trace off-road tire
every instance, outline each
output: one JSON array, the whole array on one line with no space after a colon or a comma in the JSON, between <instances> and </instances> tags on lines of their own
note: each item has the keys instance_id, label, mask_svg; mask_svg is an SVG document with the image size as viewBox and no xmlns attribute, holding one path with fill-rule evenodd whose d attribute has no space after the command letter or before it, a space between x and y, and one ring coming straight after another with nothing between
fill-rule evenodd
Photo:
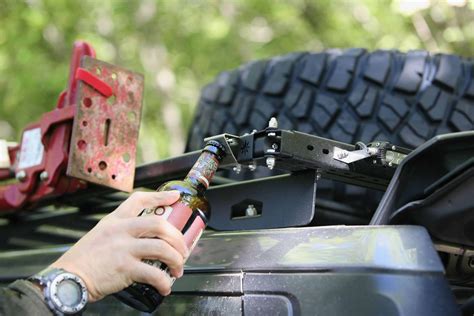
<instances>
[{"instance_id":1,"label":"off-road tire","mask_svg":"<svg viewBox=\"0 0 474 316\"><path fill-rule=\"evenodd\" d=\"M265 127L272 116L278 117L279 128L296 130L349 143L360 141L387 140L397 145L414 148L435 135L439 134L473 129L474 113L474 70L472 60L453 55L439 54L434 55L424 51L411 51L407 53L383 50L370 53L363 49L350 49L345 51L331 50L318 53L296 53L248 63L234 70L222 72L215 81L203 88L186 147L188 151L201 148L205 137L225 132L238 135ZM323 180L319 185L318 197L329 203L343 202L342 213L346 212L368 219L377 206L381 194L371 190Z\"/></svg>"}]
</instances>

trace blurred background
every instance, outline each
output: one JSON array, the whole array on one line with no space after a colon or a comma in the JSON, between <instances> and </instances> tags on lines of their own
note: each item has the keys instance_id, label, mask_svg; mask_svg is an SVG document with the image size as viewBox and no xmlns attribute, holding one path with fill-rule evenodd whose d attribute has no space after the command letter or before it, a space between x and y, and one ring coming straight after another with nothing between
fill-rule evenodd
<instances>
[{"instance_id":1,"label":"blurred background","mask_svg":"<svg viewBox=\"0 0 474 316\"><path fill-rule=\"evenodd\" d=\"M201 88L223 70L235 68L245 62L295 51L318 51L328 48L364 47L370 50L381 49L397 49L403 51L418 49L457 54L467 57L474 56L474 0L302 0L280 1L255 0L215 1L93 0L72 1L66 0L0 0L0 138L19 141L22 128L28 123L39 119L41 114L54 108L57 97L66 84L72 44L76 39L86 40L94 46L99 59L143 73L146 81L145 99L138 153L138 162L147 162L182 153Z\"/></svg>"}]
</instances>

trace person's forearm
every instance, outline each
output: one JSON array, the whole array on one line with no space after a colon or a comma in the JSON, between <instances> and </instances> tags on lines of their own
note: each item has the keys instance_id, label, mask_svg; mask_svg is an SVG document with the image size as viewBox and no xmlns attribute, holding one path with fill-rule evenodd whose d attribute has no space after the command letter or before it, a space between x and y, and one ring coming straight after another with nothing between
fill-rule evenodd
<instances>
[{"instance_id":1,"label":"person's forearm","mask_svg":"<svg viewBox=\"0 0 474 316\"><path fill-rule=\"evenodd\" d=\"M0 288L0 315L26 315L49 316L53 315L52 313L44 301L43 295L38 287L26 280L17 280L5 288Z\"/></svg>"}]
</instances>

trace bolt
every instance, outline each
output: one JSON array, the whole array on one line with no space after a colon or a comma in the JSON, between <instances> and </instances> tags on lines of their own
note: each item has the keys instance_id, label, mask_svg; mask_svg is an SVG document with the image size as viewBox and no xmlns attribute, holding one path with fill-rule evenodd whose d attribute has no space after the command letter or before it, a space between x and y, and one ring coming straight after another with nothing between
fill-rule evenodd
<instances>
[{"instance_id":1,"label":"bolt","mask_svg":"<svg viewBox=\"0 0 474 316\"><path fill-rule=\"evenodd\" d=\"M394 152L396 150L396 146L392 146L391 148Z\"/></svg>"},{"instance_id":2,"label":"bolt","mask_svg":"<svg viewBox=\"0 0 474 316\"><path fill-rule=\"evenodd\" d=\"M378 142L375 144L378 148L380 145L380 143Z\"/></svg>"},{"instance_id":3,"label":"bolt","mask_svg":"<svg viewBox=\"0 0 474 316\"><path fill-rule=\"evenodd\" d=\"M47 181L49 177L49 175L47 171L44 171L40 173L40 180L43 181Z\"/></svg>"},{"instance_id":4,"label":"bolt","mask_svg":"<svg viewBox=\"0 0 474 316\"><path fill-rule=\"evenodd\" d=\"M248 165L249 170L251 171L255 171L257 167L255 162L252 162L252 163Z\"/></svg>"},{"instance_id":5,"label":"bolt","mask_svg":"<svg viewBox=\"0 0 474 316\"><path fill-rule=\"evenodd\" d=\"M377 160L373 160L373 162L372 160L373 164L377 164Z\"/></svg>"},{"instance_id":6,"label":"bolt","mask_svg":"<svg viewBox=\"0 0 474 316\"><path fill-rule=\"evenodd\" d=\"M276 118L274 117L273 117L269 120L268 127L271 128L278 128L278 122Z\"/></svg>"},{"instance_id":7,"label":"bolt","mask_svg":"<svg viewBox=\"0 0 474 316\"><path fill-rule=\"evenodd\" d=\"M20 170L22 171L17 172L15 176L18 181L23 182L26 180L27 176L26 172L24 170Z\"/></svg>"},{"instance_id":8,"label":"bolt","mask_svg":"<svg viewBox=\"0 0 474 316\"><path fill-rule=\"evenodd\" d=\"M277 143L273 143L272 146L273 149L276 150L278 149L278 144Z\"/></svg>"},{"instance_id":9,"label":"bolt","mask_svg":"<svg viewBox=\"0 0 474 316\"><path fill-rule=\"evenodd\" d=\"M239 164L233 167L233 171L237 174L241 174L240 173L242 169L241 165Z\"/></svg>"},{"instance_id":10,"label":"bolt","mask_svg":"<svg viewBox=\"0 0 474 316\"><path fill-rule=\"evenodd\" d=\"M246 216L256 216L257 214L257 210L253 204L250 204L246 209Z\"/></svg>"},{"instance_id":11,"label":"bolt","mask_svg":"<svg viewBox=\"0 0 474 316\"><path fill-rule=\"evenodd\" d=\"M468 266L471 268L474 268L474 257L470 257L468 262Z\"/></svg>"},{"instance_id":12,"label":"bolt","mask_svg":"<svg viewBox=\"0 0 474 316\"><path fill-rule=\"evenodd\" d=\"M392 167L393 165L392 161L391 163L390 161L388 164L389 167Z\"/></svg>"},{"instance_id":13,"label":"bolt","mask_svg":"<svg viewBox=\"0 0 474 316\"><path fill-rule=\"evenodd\" d=\"M275 157L267 157L266 162L266 166L267 164L268 169L273 170L273 169L275 165Z\"/></svg>"},{"instance_id":14,"label":"bolt","mask_svg":"<svg viewBox=\"0 0 474 316\"><path fill-rule=\"evenodd\" d=\"M317 169L316 172L316 181L320 180L321 178L321 174L320 169Z\"/></svg>"}]
</instances>

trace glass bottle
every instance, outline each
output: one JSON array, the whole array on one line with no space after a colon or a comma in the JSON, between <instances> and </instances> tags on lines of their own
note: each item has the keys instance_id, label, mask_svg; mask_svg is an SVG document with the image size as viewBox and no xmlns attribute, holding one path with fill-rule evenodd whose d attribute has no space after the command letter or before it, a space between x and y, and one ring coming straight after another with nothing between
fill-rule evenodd
<instances>
[{"instance_id":1,"label":"glass bottle","mask_svg":"<svg viewBox=\"0 0 474 316\"><path fill-rule=\"evenodd\" d=\"M158 215L162 216L182 232L187 246L190 252L192 251L205 228L210 214L209 204L204 195L220 162L226 154L225 149L219 142L212 140L207 142L200 156L183 181L169 181L160 186L157 191L165 191L176 190L182 192L179 200L170 206L160 207L145 209L138 216ZM163 297L156 289L149 285L140 283L133 283L132 285L120 292L115 294L118 299L130 306L141 311L148 312L152 312L161 304ZM144 262L162 269L169 274L166 265L156 260L144 260ZM175 278L170 276L173 283Z\"/></svg>"}]
</instances>

